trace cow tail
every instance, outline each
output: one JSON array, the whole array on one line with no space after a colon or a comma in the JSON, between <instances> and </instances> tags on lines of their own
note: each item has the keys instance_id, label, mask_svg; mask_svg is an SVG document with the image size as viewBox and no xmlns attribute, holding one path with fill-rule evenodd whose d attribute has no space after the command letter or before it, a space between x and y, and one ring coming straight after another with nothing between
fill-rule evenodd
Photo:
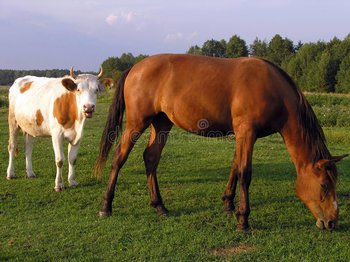
<instances>
[{"instance_id":1,"label":"cow tail","mask_svg":"<svg viewBox=\"0 0 350 262\"><path fill-rule=\"evenodd\" d=\"M129 70L124 71L119 80L114 96L113 101L109 109L108 117L106 123L101 139L100 144L99 154L96 161L94 171L94 177L100 178L102 170L107 160L110 150L116 139L122 130L123 118L125 109L124 90L124 86L126 78L131 69L127 69Z\"/></svg>"}]
</instances>

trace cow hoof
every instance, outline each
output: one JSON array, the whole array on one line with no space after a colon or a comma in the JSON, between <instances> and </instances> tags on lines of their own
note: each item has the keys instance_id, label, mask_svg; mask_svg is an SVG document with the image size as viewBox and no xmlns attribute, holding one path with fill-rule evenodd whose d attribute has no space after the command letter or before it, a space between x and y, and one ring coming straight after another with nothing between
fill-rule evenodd
<instances>
[{"instance_id":1,"label":"cow hoof","mask_svg":"<svg viewBox=\"0 0 350 262\"><path fill-rule=\"evenodd\" d=\"M63 188L59 187L58 188L54 188L55 192L62 192L63 190Z\"/></svg>"},{"instance_id":2,"label":"cow hoof","mask_svg":"<svg viewBox=\"0 0 350 262\"><path fill-rule=\"evenodd\" d=\"M78 186L78 182L74 180L73 180L69 181L69 183L70 187L74 188Z\"/></svg>"},{"instance_id":3,"label":"cow hoof","mask_svg":"<svg viewBox=\"0 0 350 262\"><path fill-rule=\"evenodd\" d=\"M101 218L106 217L108 217L112 215L112 212L106 211L99 211L99 215Z\"/></svg>"},{"instance_id":4,"label":"cow hoof","mask_svg":"<svg viewBox=\"0 0 350 262\"><path fill-rule=\"evenodd\" d=\"M36 178L36 177L35 173L27 173L27 176L25 176L29 179L31 179Z\"/></svg>"}]
</instances>

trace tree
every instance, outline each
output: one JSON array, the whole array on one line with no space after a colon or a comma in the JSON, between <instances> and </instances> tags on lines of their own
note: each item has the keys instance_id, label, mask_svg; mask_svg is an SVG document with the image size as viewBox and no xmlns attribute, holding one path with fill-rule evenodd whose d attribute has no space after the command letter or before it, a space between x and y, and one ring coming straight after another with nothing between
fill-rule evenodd
<instances>
[{"instance_id":1,"label":"tree","mask_svg":"<svg viewBox=\"0 0 350 262\"><path fill-rule=\"evenodd\" d=\"M263 57L267 58L268 54L268 44L266 41L266 40L261 41L256 37L252 44L250 46L249 51L250 55L254 56Z\"/></svg>"},{"instance_id":2,"label":"tree","mask_svg":"<svg viewBox=\"0 0 350 262\"><path fill-rule=\"evenodd\" d=\"M202 54L206 56L221 57L225 57L226 49L222 42L212 39L210 40L208 40L203 44L202 49Z\"/></svg>"},{"instance_id":3,"label":"tree","mask_svg":"<svg viewBox=\"0 0 350 262\"><path fill-rule=\"evenodd\" d=\"M336 76L337 83L336 88L336 92L343 93L350 93L350 52L342 61L339 67L339 70Z\"/></svg>"},{"instance_id":4,"label":"tree","mask_svg":"<svg viewBox=\"0 0 350 262\"><path fill-rule=\"evenodd\" d=\"M201 55L202 52L200 47L197 45L193 46L191 46L187 52L187 54L200 55Z\"/></svg>"},{"instance_id":5,"label":"tree","mask_svg":"<svg viewBox=\"0 0 350 262\"><path fill-rule=\"evenodd\" d=\"M239 57L248 56L248 49L246 45L246 42L238 36L237 35L233 35L229 40L226 45L226 57L232 58Z\"/></svg>"},{"instance_id":6,"label":"tree","mask_svg":"<svg viewBox=\"0 0 350 262\"><path fill-rule=\"evenodd\" d=\"M316 43L309 43L303 44L300 48L297 53L296 53L288 59L284 60L283 64L283 68L287 71L298 85L303 89L310 91L309 89L314 87L308 83L308 71L313 67L313 63L317 60L318 56L325 50L326 44L323 42L318 42Z\"/></svg>"},{"instance_id":7,"label":"tree","mask_svg":"<svg viewBox=\"0 0 350 262\"><path fill-rule=\"evenodd\" d=\"M325 50L318 55L316 60L309 64L304 73L305 75L305 83L304 87L307 91L328 92L334 92L333 73L334 62L329 50Z\"/></svg>"},{"instance_id":8,"label":"tree","mask_svg":"<svg viewBox=\"0 0 350 262\"><path fill-rule=\"evenodd\" d=\"M287 38L283 38L278 34L276 34L271 40L269 43L268 48L268 59L272 61L278 65L281 66L283 61L287 59L292 56L293 53L294 55L294 46L292 41Z\"/></svg>"}]
</instances>

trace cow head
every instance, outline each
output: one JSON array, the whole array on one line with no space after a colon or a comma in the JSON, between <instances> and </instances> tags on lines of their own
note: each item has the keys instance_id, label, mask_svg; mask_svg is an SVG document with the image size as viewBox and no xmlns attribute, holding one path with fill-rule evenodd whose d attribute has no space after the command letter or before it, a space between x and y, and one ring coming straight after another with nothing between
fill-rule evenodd
<instances>
[{"instance_id":1,"label":"cow head","mask_svg":"<svg viewBox=\"0 0 350 262\"><path fill-rule=\"evenodd\" d=\"M99 81L103 74L103 70L101 66L100 71L97 76L89 74L81 74L77 76L75 75L72 67L70 71L70 76L62 79L62 85L69 91L75 94L78 111L80 113L87 118L91 118L96 108L96 104L97 94L103 91L104 89L103 85Z\"/></svg>"}]
</instances>

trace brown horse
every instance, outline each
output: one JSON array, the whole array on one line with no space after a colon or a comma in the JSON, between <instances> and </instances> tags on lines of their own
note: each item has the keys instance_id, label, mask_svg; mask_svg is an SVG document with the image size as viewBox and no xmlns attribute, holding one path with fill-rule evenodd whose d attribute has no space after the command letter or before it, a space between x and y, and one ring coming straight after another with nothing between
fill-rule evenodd
<instances>
[{"instance_id":1,"label":"brown horse","mask_svg":"<svg viewBox=\"0 0 350 262\"><path fill-rule=\"evenodd\" d=\"M236 211L237 229L248 229L249 203L249 187L251 180L253 146L257 138L279 132L283 138L297 172L296 192L315 217L319 228L333 230L338 219L338 208L336 196L336 183L337 171L334 163L346 156L332 157L325 144L325 136L311 107L292 79L282 70L270 62L256 58L223 59L188 55L156 55L143 60L124 73L117 88L101 140L100 151L96 164L95 171L99 175L106 161L110 150L122 126L123 114L126 109L126 126L115 152L108 184L99 216L107 216L112 214L112 203L118 174L139 136L151 125L151 132L148 144L143 154L152 206L162 215L169 213L163 203L157 182L156 171L167 136L174 124L187 131L208 137L213 132L224 135L235 133L236 149L228 182L223 197L226 212L234 212L234 199L237 182L239 186L239 203Z\"/></svg>"}]
</instances>

